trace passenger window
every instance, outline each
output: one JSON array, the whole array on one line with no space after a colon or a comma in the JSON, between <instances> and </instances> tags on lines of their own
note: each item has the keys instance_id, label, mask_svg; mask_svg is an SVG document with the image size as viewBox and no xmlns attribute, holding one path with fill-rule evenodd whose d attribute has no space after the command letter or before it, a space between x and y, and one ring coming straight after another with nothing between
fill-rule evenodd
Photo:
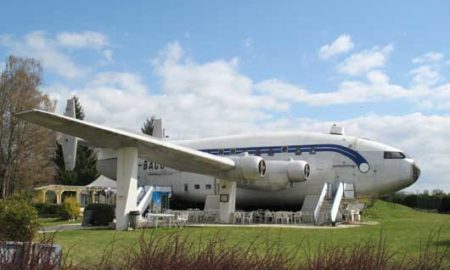
<instances>
[{"instance_id":1,"label":"passenger window","mask_svg":"<svg viewBox=\"0 0 450 270\"><path fill-rule=\"evenodd\" d=\"M270 147L268 154L268 156L274 156L274 150L271 148Z\"/></svg>"},{"instance_id":2,"label":"passenger window","mask_svg":"<svg viewBox=\"0 0 450 270\"><path fill-rule=\"evenodd\" d=\"M315 147L311 147L310 152L311 155L316 154L316 150Z\"/></svg>"},{"instance_id":3,"label":"passenger window","mask_svg":"<svg viewBox=\"0 0 450 270\"><path fill-rule=\"evenodd\" d=\"M223 155L224 154L224 150L223 149L219 149L218 153L219 155Z\"/></svg>"},{"instance_id":4,"label":"passenger window","mask_svg":"<svg viewBox=\"0 0 450 270\"><path fill-rule=\"evenodd\" d=\"M297 146L295 154L297 155L301 155L301 149L302 148L298 147Z\"/></svg>"},{"instance_id":5,"label":"passenger window","mask_svg":"<svg viewBox=\"0 0 450 270\"><path fill-rule=\"evenodd\" d=\"M287 152L288 148L287 146L283 146L281 149L282 152Z\"/></svg>"},{"instance_id":6,"label":"passenger window","mask_svg":"<svg viewBox=\"0 0 450 270\"><path fill-rule=\"evenodd\" d=\"M230 150L231 155L235 155L236 153L236 149L234 148Z\"/></svg>"},{"instance_id":7,"label":"passenger window","mask_svg":"<svg viewBox=\"0 0 450 270\"><path fill-rule=\"evenodd\" d=\"M209 190L213 187L209 184L206 184L205 187L206 190Z\"/></svg>"},{"instance_id":8,"label":"passenger window","mask_svg":"<svg viewBox=\"0 0 450 270\"><path fill-rule=\"evenodd\" d=\"M184 184L184 191L187 192L188 192L188 184Z\"/></svg>"},{"instance_id":9,"label":"passenger window","mask_svg":"<svg viewBox=\"0 0 450 270\"><path fill-rule=\"evenodd\" d=\"M200 185L199 184L195 184L194 187L194 189L198 190L199 188L200 190Z\"/></svg>"}]
</instances>

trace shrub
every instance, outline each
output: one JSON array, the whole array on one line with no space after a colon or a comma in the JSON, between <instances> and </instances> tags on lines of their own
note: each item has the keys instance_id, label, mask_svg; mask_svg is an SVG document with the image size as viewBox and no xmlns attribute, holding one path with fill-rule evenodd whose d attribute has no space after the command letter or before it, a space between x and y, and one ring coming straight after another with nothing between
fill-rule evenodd
<instances>
[{"instance_id":1,"label":"shrub","mask_svg":"<svg viewBox=\"0 0 450 270\"><path fill-rule=\"evenodd\" d=\"M38 213L39 217L58 217L60 212L61 205L54 204L48 203L36 203L32 205L36 208L36 209Z\"/></svg>"},{"instance_id":2,"label":"shrub","mask_svg":"<svg viewBox=\"0 0 450 270\"><path fill-rule=\"evenodd\" d=\"M0 201L0 239L7 241L31 241L40 226L36 209L32 206L24 199L20 197L13 197Z\"/></svg>"},{"instance_id":3,"label":"shrub","mask_svg":"<svg viewBox=\"0 0 450 270\"><path fill-rule=\"evenodd\" d=\"M73 220L77 219L80 215L80 206L77 201L75 197L68 197L61 206L59 210L59 215L61 219L72 220Z\"/></svg>"},{"instance_id":4,"label":"shrub","mask_svg":"<svg viewBox=\"0 0 450 270\"><path fill-rule=\"evenodd\" d=\"M115 209L114 205L102 204L90 204L85 208L84 213L86 214L90 212L91 214L90 221L89 219L89 224L94 225L107 225L111 222L112 222L115 216Z\"/></svg>"}]
</instances>

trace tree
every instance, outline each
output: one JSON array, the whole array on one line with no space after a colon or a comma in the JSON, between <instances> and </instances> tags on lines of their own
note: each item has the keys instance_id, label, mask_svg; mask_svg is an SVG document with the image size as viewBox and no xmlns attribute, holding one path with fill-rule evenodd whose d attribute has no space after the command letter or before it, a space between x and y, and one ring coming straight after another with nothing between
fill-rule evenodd
<instances>
[{"instance_id":1,"label":"tree","mask_svg":"<svg viewBox=\"0 0 450 270\"><path fill-rule=\"evenodd\" d=\"M53 151L52 142L55 137L54 132L19 119L13 116L17 112L37 108L49 111L54 111L54 104L47 95L42 94L38 89L41 83L42 68L38 60L11 56L7 59L5 68L0 77L0 185L1 197L5 198L18 190L22 190L36 184L45 182L46 183L53 178L54 170L49 162Z\"/></svg>"},{"instance_id":2,"label":"tree","mask_svg":"<svg viewBox=\"0 0 450 270\"><path fill-rule=\"evenodd\" d=\"M151 116L151 118L146 120L144 123L143 128L142 126L141 131L145 134L152 136L153 134L154 127L154 123L156 119L156 117L155 116Z\"/></svg>"},{"instance_id":3,"label":"tree","mask_svg":"<svg viewBox=\"0 0 450 270\"><path fill-rule=\"evenodd\" d=\"M81 145L77 145L77 150L76 161L74 170L66 171L64 161L63 153L61 144L56 141L56 151L54 156L53 161L56 166L57 172L56 179L57 183L61 184L74 185L84 185L88 184L97 178L99 174L96 168L97 160L94 150L89 147ZM75 104L75 114L76 118L80 120L84 120L85 115L82 107L79 101L78 97L74 96Z\"/></svg>"}]
</instances>

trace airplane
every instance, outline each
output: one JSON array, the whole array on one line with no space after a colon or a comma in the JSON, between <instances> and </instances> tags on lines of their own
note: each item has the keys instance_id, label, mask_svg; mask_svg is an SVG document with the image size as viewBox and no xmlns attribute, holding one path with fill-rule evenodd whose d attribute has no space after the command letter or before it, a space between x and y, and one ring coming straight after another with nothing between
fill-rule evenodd
<instances>
[{"instance_id":1,"label":"airplane","mask_svg":"<svg viewBox=\"0 0 450 270\"><path fill-rule=\"evenodd\" d=\"M70 138L81 138L96 147L109 150L109 157L117 157L117 176L123 190L118 192L119 198L124 198L122 210L130 208L127 197L129 193L133 193L129 183L134 180L130 185L137 185L138 172L145 184L172 186L174 196L191 201L204 202L207 195L217 194L225 192L226 182L235 185L234 200L224 202L240 205L267 206L300 206L308 194L318 194L325 183L347 183L352 184L355 198L374 197L390 194L413 184L420 177L420 169L414 160L400 149L368 139L345 135L342 127L332 126L329 134L301 132L281 132L257 133L190 140L169 140L108 127L76 119L72 108L72 115L67 116L67 107L66 116L37 109L16 113L17 117L38 125L66 134L66 141L70 142ZM234 206L227 211L234 211ZM135 162L127 162L128 158ZM73 149L73 139L70 145ZM74 156L71 161L74 165Z\"/></svg>"}]
</instances>

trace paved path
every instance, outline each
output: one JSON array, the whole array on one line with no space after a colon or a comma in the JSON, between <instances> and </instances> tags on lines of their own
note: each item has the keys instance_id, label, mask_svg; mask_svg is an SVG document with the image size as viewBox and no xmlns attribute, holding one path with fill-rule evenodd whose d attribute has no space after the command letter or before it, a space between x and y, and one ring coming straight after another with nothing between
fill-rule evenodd
<instances>
[{"instance_id":1,"label":"paved path","mask_svg":"<svg viewBox=\"0 0 450 270\"><path fill-rule=\"evenodd\" d=\"M375 225L379 222L359 222L361 223L347 224L339 224L335 227L329 226L318 226L303 224L191 224L187 224L186 227L220 227L227 228L225 227L237 228L235 227L244 228L279 228L302 229L339 229L354 228L359 227L365 225ZM112 229L108 226L91 226L85 227L81 226L81 223L77 223L73 224L65 224L57 225L42 227L37 233L49 233L59 231L84 230L107 229Z\"/></svg>"},{"instance_id":2,"label":"paved path","mask_svg":"<svg viewBox=\"0 0 450 270\"><path fill-rule=\"evenodd\" d=\"M49 233L59 231L64 231L79 230L83 230L102 229L109 229L109 227L107 226L89 226L85 227L81 226L81 223L74 223L72 224L64 224L48 226L43 227L37 232L40 233Z\"/></svg>"}]
</instances>

